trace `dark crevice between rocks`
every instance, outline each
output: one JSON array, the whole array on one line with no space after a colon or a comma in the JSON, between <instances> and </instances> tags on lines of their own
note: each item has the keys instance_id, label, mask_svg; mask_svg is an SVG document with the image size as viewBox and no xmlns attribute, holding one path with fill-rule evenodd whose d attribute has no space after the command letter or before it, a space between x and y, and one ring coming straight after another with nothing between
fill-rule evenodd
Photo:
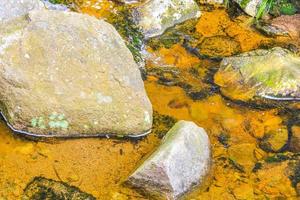
<instances>
[{"instance_id":1,"label":"dark crevice between rocks","mask_svg":"<svg viewBox=\"0 0 300 200\"><path fill-rule=\"evenodd\" d=\"M280 149L276 151L272 149L272 146L271 148L267 141L269 138L269 136L265 136L261 139L258 139L259 144L258 146L263 150L266 152L271 153L281 153L286 152L289 148L290 141L291 139L291 134L289 130L288 133L288 137L287 141Z\"/></svg>"},{"instance_id":2,"label":"dark crevice between rocks","mask_svg":"<svg viewBox=\"0 0 300 200\"><path fill-rule=\"evenodd\" d=\"M257 162L252 170L252 172L257 172L262 169L264 165L268 164L272 164L279 163L287 161L298 161L300 157L300 153L293 154L289 153L276 153L276 154L269 156L265 158L264 159L264 160Z\"/></svg>"},{"instance_id":3,"label":"dark crevice between rocks","mask_svg":"<svg viewBox=\"0 0 300 200\"><path fill-rule=\"evenodd\" d=\"M165 135L175 124L178 120L170 116L166 115L159 114L157 111L154 111L153 118L153 130L152 132L160 139L162 139Z\"/></svg>"},{"instance_id":4,"label":"dark crevice between rocks","mask_svg":"<svg viewBox=\"0 0 300 200\"><path fill-rule=\"evenodd\" d=\"M196 29L195 27L198 21L198 19L191 19L186 21L169 28L161 35L153 38L148 39L146 42L147 45L153 49L156 50L163 47L168 49L172 47L173 45L178 44L182 45L184 41L185 40L194 41L197 37L195 33L196 33Z\"/></svg>"},{"instance_id":5,"label":"dark crevice between rocks","mask_svg":"<svg viewBox=\"0 0 300 200\"><path fill-rule=\"evenodd\" d=\"M256 110L268 110L276 108L284 108L284 103L286 104L286 102L282 102L275 101L264 99L260 99L262 98L256 97L255 99L245 102L247 101L243 101L230 98L225 95L221 92L220 93L221 95L224 100L229 101L237 105L244 107L250 108Z\"/></svg>"},{"instance_id":6,"label":"dark crevice between rocks","mask_svg":"<svg viewBox=\"0 0 300 200\"><path fill-rule=\"evenodd\" d=\"M262 170L263 164L264 163L258 162L256 164L255 162L254 168L253 166L252 172L255 173L259 171L261 168Z\"/></svg>"},{"instance_id":7,"label":"dark crevice between rocks","mask_svg":"<svg viewBox=\"0 0 300 200\"><path fill-rule=\"evenodd\" d=\"M299 193L300 193L298 185L299 185L300 181L300 160L297 160L294 167L291 168L293 168L292 171L291 175L289 177L290 180L292 185L296 190L297 194L300 195Z\"/></svg>"},{"instance_id":8,"label":"dark crevice between rocks","mask_svg":"<svg viewBox=\"0 0 300 200\"><path fill-rule=\"evenodd\" d=\"M226 133L220 133L217 137L218 141L225 147L223 148L228 148L229 146L230 135Z\"/></svg>"},{"instance_id":9,"label":"dark crevice between rocks","mask_svg":"<svg viewBox=\"0 0 300 200\"><path fill-rule=\"evenodd\" d=\"M280 47L286 49L287 49L292 52L296 54L299 53L300 49L294 44L289 43L285 43L273 41L271 42L265 43L261 43L258 47L257 49L264 49L266 50L271 49L275 47Z\"/></svg>"},{"instance_id":10,"label":"dark crevice between rocks","mask_svg":"<svg viewBox=\"0 0 300 200\"><path fill-rule=\"evenodd\" d=\"M187 51L193 55L194 55L200 59L204 60L205 59L206 59L219 62L222 61L223 58L219 57L210 57L206 55L200 54L198 48L192 47L188 44L188 40L184 40L183 46Z\"/></svg>"},{"instance_id":11,"label":"dark crevice between rocks","mask_svg":"<svg viewBox=\"0 0 300 200\"><path fill-rule=\"evenodd\" d=\"M226 4L227 12L231 20L233 20L239 16L241 15L245 15L245 13L236 2L231 0L227 0L227 6Z\"/></svg>"}]
</instances>

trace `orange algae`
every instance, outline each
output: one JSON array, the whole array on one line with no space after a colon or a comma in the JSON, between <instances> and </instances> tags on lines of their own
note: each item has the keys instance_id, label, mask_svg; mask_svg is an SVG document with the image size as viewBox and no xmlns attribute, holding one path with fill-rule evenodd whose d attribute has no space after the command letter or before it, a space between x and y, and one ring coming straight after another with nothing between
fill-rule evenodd
<instances>
[{"instance_id":1,"label":"orange algae","mask_svg":"<svg viewBox=\"0 0 300 200\"><path fill-rule=\"evenodd\" d=\"M108 0L87 0L83 1L78 5L77 6L80 12L88 14L94 16L98 18L107 18L111 17L112 13L115 12L115 6L116 8L115 2Z\"/></svg>"},{"instance_id":2,"label":"orange algae","mask_svg":"<svg viewBox=\"0 0 300 200\"><path fill-rule=\"evenodd\" d=\"M274 38L269 38L262 35L252 27L253 18L243 15L238 17L234 19L231 19L225 9L218 9L211 12L204 12L197 24L196 27L197 32L205 38L215 36L226 36L231 38L240 43L242 52L249 51L259 47L260 45L274 42ZM280 41L287 41L288 39L287 37L283 37Z\"/></svg>"}]
</instances>

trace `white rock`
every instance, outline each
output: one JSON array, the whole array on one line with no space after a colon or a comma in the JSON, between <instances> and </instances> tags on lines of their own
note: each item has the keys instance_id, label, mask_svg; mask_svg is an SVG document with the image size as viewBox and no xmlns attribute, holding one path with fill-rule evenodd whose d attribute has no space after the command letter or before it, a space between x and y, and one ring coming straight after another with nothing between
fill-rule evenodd
<instances>
[{"instance_id":1,"label":"white rock","mask_svg":"<svg viewBox=\"0 0 300 200\"><path fill-rule=\"evenodd\" d=\"M160 196L162 195L169 199L177 199L187 192L194 186L203 183L210 169L211 161L210 142L205 130L192 122L183 121L179 121L172 127L164 138L161 145L159 147L128 179L128 184L152 196Z\"/></svg>"}]
</instances>

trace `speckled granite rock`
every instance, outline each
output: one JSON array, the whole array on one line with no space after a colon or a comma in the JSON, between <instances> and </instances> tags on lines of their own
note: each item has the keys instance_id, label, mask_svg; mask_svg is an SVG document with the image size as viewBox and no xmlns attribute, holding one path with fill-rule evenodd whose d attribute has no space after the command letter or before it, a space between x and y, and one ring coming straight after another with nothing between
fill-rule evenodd
<instances>
[{"instance_id":1,"label":"speckled granite rock","mask_svg":"<svg viewBox=\"0 0 300 200\"><path fill-rule=\"evenodd\" d=\"M160 35L168 28L174 26L174 25L185 21L189 19L200 17L200 11L198 5L192 0L150 0L140 5L134 10L134 14L135 20L141 29L145 37L145 38L149 38L154 37Z\"/></svg>"},{"instance_id":2,"label":"speckled granite rock","mask_svg":"<svg viewBox=\"0 0 300 200\"><path fill-rule=\"evenodd\" d=\"M179 121L172 127L163 139L162 143L155 152L151 154L149 158L128 178L127 183L133 187L147 194L156 198L165 197L168 199L177 199L190 190L192 187L203 183L209 171L211 162L210 142L205 130L199 127L192 122L183 121Z\"/></svg>"},{"instance_id":3,"label":"speckled granite rock","mask_svg":"<svg viewBox=\"0 0 300 200\"><path fill-rule=\"evenodd\" d=\"M146 94L140 72L124 42L113 26L103 21L86 15L69 12L55 11L48 11L31 11L27 17L23 17L4 23L0 23L0 70L0 108L12 128L17 131L35 136L58 136L69 137L92 136L111 134L120 136L129 135L135 136L148 132L152 125L152 109L151 104Z\"/></svg>"},{"instance_id":4,"label":"speckled granite rock","mask_svg":"<svg viewBox=\"0 0 300 200\"><path fill-rule=\"evenodd\" d=\"M0 3L0 21L3 20L7 20L11 19L15 17L22 16L28 13L29 11L34 10L40 10L44 8L44 7L43 3L39 0L1 0Z\"/></svg>"}]
</instances>

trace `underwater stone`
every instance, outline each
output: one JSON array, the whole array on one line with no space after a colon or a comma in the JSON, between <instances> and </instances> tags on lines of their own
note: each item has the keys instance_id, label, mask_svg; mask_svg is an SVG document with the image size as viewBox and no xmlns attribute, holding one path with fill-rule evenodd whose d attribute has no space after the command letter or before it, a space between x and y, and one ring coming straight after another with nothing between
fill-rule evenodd
<instances>
[{"instance_id":1,"label":"underwater stone","mask_svg":"<svg viewBox=\"0 0 300 200\"><path fill-rule=\"evenodd\" d=\"M1 0L0 3L0 21L3 20L8 20L17 17L25 15L30 11L33 10L40 10L44 8L44 7L43 3L39 0Z\"/></svg>"},{"instance_id":2,"label":"underwater stone","mask_svg":"<svg viewBox=\"0 0 300 200\"><path fill-rule=\"evenodd\" d=\"M22 200L40 200L44 199L51 200L67 200L65 199L72 200L96 200L96 198L91 195L81 191L77 187L71 186L63 182L56 181L49 179L48 179L41 177L35 177L27 186L22 197Z\"/></svg>"},{"instance_id":3,"label":"underwater stone","mask_svg":"<svg viewBox=\"0 0 300 200\"><path fill-rule=\"evenodd\" d=\"M209 139L204 129L196 125L195 123L186 121L179 121L172 127L163 139L161 144L155 152L151 154L149 158L127 179L127 184L148 195L158 198L163 196L169 199L177 199L197 185L204 184L206 178L210 170L211 160L210 144Z\"/></svg>"},{"instance_id":4,"label":"underwater stone","mask_svg":"<svg viewBox=\"0 0 300 200\"><path fill-rule=\"evenodd\" d=\"M229 37L223 36L214 36L212 37L204 38L202 42L197 46L198 52L201 56L206 56L212 58L220 58L230 56L237 54L241 52L241 48L240 43L234 40Z\"/></svg>"},{"instance_id":5,"label":"underwater stone","mask_svg":"<svg viewBox=\"0 0 300 200\"><path fill-rule=\"evenodd\" d=\"M299 153L300 151L300 126L295 125L291 128L292 134L290 142L290 149L292 152Z\"/></svg>"},{"instance_id":6,"label":"underwater stone","mask_svg":"<svg viewBox=\"0 0 300 200\"><path fill-rule=\"evenodd\" d=\"M162 34L166 29L183 22L189 19L200 17L200 11L198 5L192 0L150 0L138 6L133 12L135 20L141 29L145 37L145 38L149 38L157 36Z\"/></svg>"},{"instance_id":7,"label":"underwater stone","mask_svg":"<svg viewBox=\"0 0 300 200\"><path fill-rule=\"evenodd\" d=\"M229 57L222 60L219 70L214 77L215 83L221 87L221 92L226 96L230 98L244 101L253 100L254 97L258 97L273 100L300 100L300 57L293 53L285 49L278 47L268 50L257 50L241 54L237 56Z\"/></svg>"},{"instance_id":8,"label":"underwater stone","mask_svg":"<svg viewBox=\"0 0 300 200\"><path fill-rule=\"evenodd\" d=\"M81 137L96 136L109 134L114 135L128 135L135 136L148 133L152 125L152 107L146 93L139 69L126 45L113 26L102 20L86 15L70 12L43 10L45 11L31 11L27 17L21 18L0 23L0 72L0 94L1 110L13 130L34 136Z\"/></svg>"},{"instance_id":9,"label":"underwater stone","mask_svg":"<svg viewBox=\"0 0 300 200\"><path fill-rule=\"evenodd\" d=\"M283 151L288 142L288 131L286 127L283 126L279 128L279 129L271 131L265 133L263 138L260 141L259 145L261 148L262 149L267 152L278 152Z\"/></svg>"}]
</instances>

